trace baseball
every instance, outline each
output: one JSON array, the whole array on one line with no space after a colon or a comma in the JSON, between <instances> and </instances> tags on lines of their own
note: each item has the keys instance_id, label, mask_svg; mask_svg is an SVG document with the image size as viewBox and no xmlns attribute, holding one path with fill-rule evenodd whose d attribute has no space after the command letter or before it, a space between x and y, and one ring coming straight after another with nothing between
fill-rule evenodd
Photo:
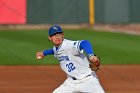
<instances>
[{"instance_id":1,"label":"baseball","mask_svg":"<svg viewBox=\"0 0 140 93\"><path fill-rule=\"evenodd\" d=\"M37 56L37 59L41 59L42 57L41 56Z\"/></svg>"}]
</instances>

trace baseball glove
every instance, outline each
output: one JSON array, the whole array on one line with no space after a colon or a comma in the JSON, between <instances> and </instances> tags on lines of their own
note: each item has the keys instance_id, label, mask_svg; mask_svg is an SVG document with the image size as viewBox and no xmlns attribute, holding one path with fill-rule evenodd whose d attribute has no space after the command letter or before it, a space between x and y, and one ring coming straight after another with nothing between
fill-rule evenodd
<instances>
[{"instance_id":1,"label":"baseball glove","mask_svg":"<svg viewBox=\"0 0 140 93\"><path fill-rule=\"evenodd\" d=\"M89 67L90 67L92 71L96 71L100 69L100 64L101 60L99 56L94 55L94 56L89 57L89 62L90 60Z\"/></svg>"}]
</instances>

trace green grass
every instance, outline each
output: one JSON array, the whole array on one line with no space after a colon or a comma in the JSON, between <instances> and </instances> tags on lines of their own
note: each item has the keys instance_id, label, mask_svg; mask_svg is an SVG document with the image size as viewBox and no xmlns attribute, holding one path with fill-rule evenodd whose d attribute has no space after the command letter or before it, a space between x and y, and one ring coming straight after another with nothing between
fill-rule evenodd
<instances>
[{"instance_id":1,"label":"green grass","mask_svg":"<svg viewBox=\"0 0 140 93\"><path fill-rule=\"evenodd\" d=\"M97 55L101 56L102 62L102 64L140 64L140 36L134 35L123 34L119 33L103 32L99 31L95 31L88 29L82 29L78 30L64 30L65 38L73 40L80 40L82 39L89 40L93 46L94 51ZM52 64L56 64L60 63L52 56L53 55L45 57L45 59L41 60L36 60L35 56L37 51L41 51L53 47L53 45L52 43L48 41L48 35L47 31L43 30L38 31L32 30L31 31L25 30L27 31L21 30L17 31L13 31L3 30L5 31L0 31L0 65L33 65Z\"/></svg>"}]
</instances>

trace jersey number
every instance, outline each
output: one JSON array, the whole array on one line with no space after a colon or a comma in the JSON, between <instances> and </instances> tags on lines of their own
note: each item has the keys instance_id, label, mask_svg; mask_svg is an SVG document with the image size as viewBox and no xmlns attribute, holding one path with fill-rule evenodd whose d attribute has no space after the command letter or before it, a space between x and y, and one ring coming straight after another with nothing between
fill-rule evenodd
<instances>
[{"instance_id":1,"label":"jersey number","mask_svg":"<svg viewBox=\"0 0 140 93\"><path fill-rule=\"evenodd\" d=\"M70 72L74 70L75 69L75 65L74 67L73 63L69 63L67 64L66 65L67 69L68 67L68 72Z\"/></svg>"}]
</instances>

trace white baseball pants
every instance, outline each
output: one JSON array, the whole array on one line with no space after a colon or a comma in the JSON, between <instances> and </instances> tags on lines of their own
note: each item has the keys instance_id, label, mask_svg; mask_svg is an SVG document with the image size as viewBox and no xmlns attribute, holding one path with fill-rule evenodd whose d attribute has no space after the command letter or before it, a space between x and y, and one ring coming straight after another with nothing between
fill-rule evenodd
<instances>
[{"instance_id":1,"label":"white baseball pants","mask_svg":"<svg viewBox=\"0 0 140 93\"><path fill-rule=\"evenodd\" d=\"M74 80L71 78L70 77L66 79L64 83L59 87L52 92L55 93L105 93L104 90L100 84L99 81L96 76L91 75L91 76L86 77L80 80Z\"/></svg>"}]
</instances>

